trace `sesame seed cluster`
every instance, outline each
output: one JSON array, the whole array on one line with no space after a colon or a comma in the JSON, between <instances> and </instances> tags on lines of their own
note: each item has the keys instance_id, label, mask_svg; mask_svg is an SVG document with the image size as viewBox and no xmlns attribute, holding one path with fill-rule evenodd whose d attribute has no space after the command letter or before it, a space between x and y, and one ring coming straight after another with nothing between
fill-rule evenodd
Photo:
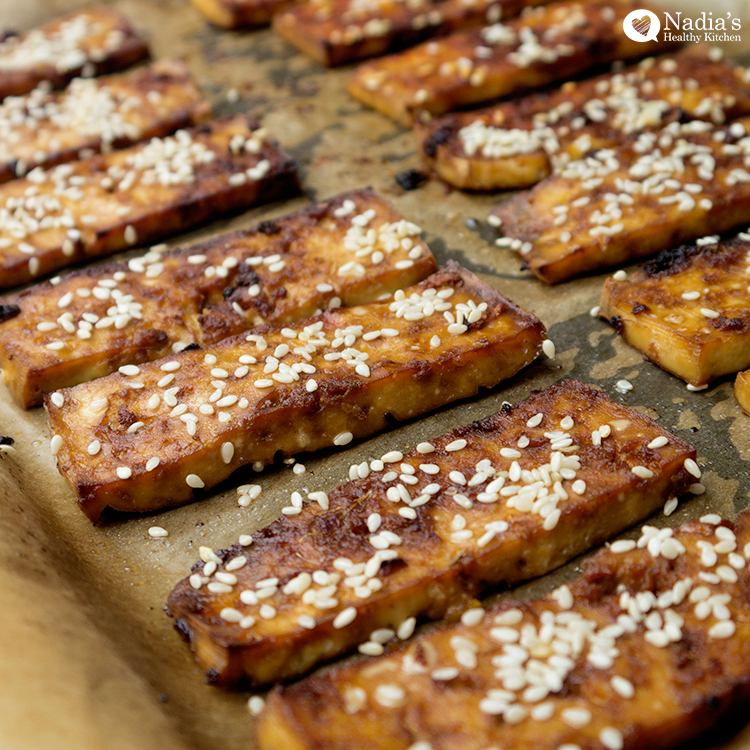
<instances>
[{"instance_id":1,"label":"sesame seed cluster","mask_svg":"<svg viewBox=\"0 0 750 750\"><path fill-rule=\"evenodd\" d=\"M402 53L361 65L350 82L349 91L354 96L400 121L409 122L425 113L438 114L464 106L538 87L585 70L593 64L641 56L665 46L661 41L634 45L622 34L615 31L634 6L627 0L609 3L597 0L586 4L567 2L526 9L519 18L502 23L498 20L479 29L453 34L442 40L428 42ZM532 75L518 75L528 68Z\"/></svg>"},{"instance_id":2,"label":"sesame seed cluster","mask_svg":"<svg viewBox=\"0 0 750 750\"><path fill-rule=\"evenodd\" d=\"M5 301L18 307L17 315L0 326L0 360L17 397L25 406L38 401L44 392L106 374L124 365L155 359L193 344L204 345L265 322L297 320L338 306L369 301L419 280L435 270L435 261L420 236L421 228L403 218L371 190L351 192L283 218L193 247L170 252L163 246L154 246L149 252L128 262L75 272L30 289Z\"/></svg>"},{"instance_id":3,"label":"sesame seed cluster","mask_svg":"<svg viewBox=\"0 0 750 750\"><path fill-rule=\"evenodd\" d=\"M494 384L536 358L541 348L542 328L540 323L455 264L421 283L384 301L335 310L295 325L270 324L197 351L185 351L164 360L124 368L118 373L58 393L47 405L52 433L51 449L60 469L79 495L84 511L91 502L91 515L98 515L100 503L122 503L124 486L118 480L135 480L123 498L137 508L141 498L148 508L190 500L194 490L216 485L247 460L269 464L279 450L288 454L330 445L345 445L353 439L383 427L385 412L402 419L474 391L485 380ZM441 371L445 380L419 403L411 403L409 393L420 386L410 373L426 367ZM273 428L264 415L263 404L275 404L276 419L296 413L298 421L293 431L278 421ZM480 349L489 369L472 373L469 366ZM356 401L367 407L367 419L357 418ZM130 416L125 424L117 416L125 409ZM405 400L389 403L387 393ZM349 394L342 403L337 393Z\"/></svg>"},{"instance_id":4,"label":"sesame seed cluster","mask_svg":"<svg viewBox=\"0 0 750 750\"><path fill-rule=\"evenodd\" d=\"M747 513L733 525L710 513L678 529L644 526L638 539L617 541L587 563L581 577L543 598L467 610L460 624L434 630L381 660L374 671L365 663L346 665L273 695L273 710L283 704L297 720L305 716L304 733L338 749L349 723L356 722L360 736L367 737L371 747L394 747L394 741L413 750L445 749L445 729L452 726L451 742L461 747L520 746L541 737L547 747L571 750L594 746L615 750L646 743L671 723L683 707L698 705L712 696L728 697L742 679L741 654L746 653L747 561L750 557L750 540ZM428 714L415 731L408 731L404 722L391 720L420 704ZM319 714L311 717L309 697L324 688L331 701ZM678 648L690 649L690 668L680 661ZM719 660L724 665L721 675L709 668ZM335 712L339 717L335 730L329 720ZM426 707L440 705L448 716ZM695 678L679 679L687 668Z\"/></svg>"},{"instance_id":5,"label":"sesame seed cluster","mask_svg":"<svg viewBox=\"0 0 750 750\"><path fill-rule=\"evenodd\" d=\"M496 241L497 245L518 251L540 278L552 282L639 256L647 256L669 244L695 239L697 235L729 230L746 211L750 220L750 144L745 121L740 119L725 127L697 120L671 123L658 132L643 132L631 141L613 149L601 149L579 160L569 162L555 175L542 182L526 196L519 196L494 211L505 235ZM524 232L520 211L545 213L540 231ZM563 205L554 200L562 188L567 199ZM733 218L727 219L725 213L728 205L734 206Z\"/></svg>"},{"instance_id":6,"label":"sesame seed cluster","mask_svg":"<svg viewBox=\"0 0 750 750\"><path fill-rule=\"evenodd\" d=\"M48 167L54 164L79 158L87 158L101 151L108 152L115 146L122 147L149 137L165 135L181 126L195 124L209 114L210 107L201 97L185 66L175 61L163 61L131 73L102 77L95 79L75 78L63 92L53 93L49 81L43 81L28 94L6 97L0 105L0 161L5 166L0 172L1 181L23 176L36 166Z\"/></svg>"},{"instance_id":7,"label":"sesame seed cluster","mask_svg":"<svg viewBox=\"0 0 750 750\"><path fill-rule=\"evenodd\" d=\"M682 117L705 120L718 124L750 112L750 80L745 69L727 63L720 48L698 46L688 48L672 56L646 59L630 70L610 73L580 82L567 82L560 89L466 115L452 115L432 121L423 142L423 149L429 158L435 158L437 169L446 180L463 188L493 189L526 185L540 180L551 171L559 170L572 159L579 159L595 148L612 147L629 134L658 129ZM527 160L517 166L514 157L532 154L542 159L530 178L523 170ZM491 162L499 172L488 177L479 165ZM450 163L455 159L467 159L477 173L463 174L473 168ZM519 174L505 175L505 169Z\"/></svg>"},{"instance_id":8,"label":"sesame seed cluster","mask_svg":"<svg viewBox=\"0 0 750 750\"><path fill-rule=\"evenodd\" d=\"M216 628L216 637L251 649L265 637L320 627L317 638L327 638L332 630L352 629L342 637L339 652L358 645L361 654L382 655L387 640L411 636L416 617L429 612L438 617L464 591L476 592L489 583L510 583L524 576L542 574L547 564L528 561L525 572L517 564L529 547L566 545L570 557L582 542L568 538L564 528L585 508L593 519L616 497L624 505L659 507L665 500L664 492L686 487L700 475L688 445L587 387L568 381L483 422L422 443L406 455L397 450L350 467L350 483L333 492L293 493L279 520L264 529L256 540L246 537L226 555L202 550L202 562L172 596L169 607L176 616L191 620L217 617L234 628ZM337 528L337 534L307 542L311 528ZM261 488L253 484L240 488L240 494L258 498ZM585 400L588 411L577 411ZM377 607L367 605L376 596Z\"/></svg>"},{"instance_id":9,"label":"sesame seed cluster","mask_svg":"<svg viewBox=\"0 0 750 750\"><path fill-rule=\"evenodd\" d=\"M166 234L171 230L171 223L154 219L177 203L191 202L196 210L181 217L182 226L202 220L210 209L230 210L239 205L249 205L262 197L257 185L267 178L272 182L279 171L285 179L289 168L288 159L262 128L257 128L244 116L219 119L197 129L180 130L172 136L153 139L147 143L88 160L59 165L48 170L36 167L23 178L0 186L0 286L11 286L64 266L79 258L108 254Z\"/></svg>"},{"instance_id":10,"label":"sesame seed cluster","mask_svg":"<svg viewBox=\"0 0 750 750\"><path fill-rule=\"evenodd\" d=\"M79 73L86 77L123 68L147 56L148 49L144 41L134 32L126 18L114 9L99 7L72 14L19 35L11 35L0 42L0 98L10 95L27 93L44 80L50 80L57 88Z\"/></svg>"}]
</instances>

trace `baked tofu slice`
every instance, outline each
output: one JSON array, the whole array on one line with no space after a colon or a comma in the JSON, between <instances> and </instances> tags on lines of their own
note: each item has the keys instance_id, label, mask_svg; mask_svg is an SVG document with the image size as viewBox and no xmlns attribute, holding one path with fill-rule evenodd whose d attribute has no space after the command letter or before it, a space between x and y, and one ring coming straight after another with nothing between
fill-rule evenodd
<instances>
[{"instance_id":1,"label":"baked tofu slice","mask_svg":"<svg viewBox=\"0 0 750 750\"><path fill-rule=\"evenodd\" d=\"M211 680L225 683L244 678L256 685L298 676L317 664L363 644L364 652L382 652L381 634L405 633L415 617L439 618L465 609L489 584L512 583L543 574L655 511L673 493L682 491L691 480L683 464L695 454L691 447L643 416L610 400L605 394L575 381L564 381L482 421L455 430L406 454L392 451L363 471L366 477L349 482L317 502L280 519L256 534L251 547L236 546L200 564L173 590L167 605Z\"/></svg>"},{"instance_id":2,"label":"baked tofu slice","mask_svg":"<svg viewBox=\"0 0 750 750\"><path fill-rule=\"evenodd\" d=\"M268 324L200 350L187 351L141 366L138 372L118 373L62 391L44 399L58 468L75 492L81 508L94 521L107 506L122 511L149 511L190 501L248 464L269 464L278 456L342 445L385 428L388 418L406 420L509 378L538 356L545 335L542 323L453 262L447 268L387 300L329 311L296 324Z\"/></svg>"},{"instance_id":3,"label":"baked tofu slice","mask_svg":"<svg viewBox=\"0 0 750 750\"><path fill-rule=\"evenodd\" d=\"M52 93L46 81L26 95L6 98L0 106L0 183L25 174L37 166L47 167L130 145L139 141L167 135L178 129L195 125L210 118L211 108L201 95L186 66L178 61L166 60L127 73L91 79L75 78L65 91Z\"/></svg>"},{"instance_id":4,"label":"baked tofu slice","mask_svg":"<svg viewBox=\"0 0 750 750\"><path fill-rule=\"evenodd\" d=\"M750 370L738 373L735 383L735 396L742 409L747 413L750 414Z\"/></svg>"},{"instance_id":5,"label":"baked tofu slice","mask_svg":"<svg viewBox=\"0 0 750 750\"><path fill-rule=\"evenodd\" d=\"M670 124L660 131L631 136L623 145L613 149L602 149L569 164L525 193L519 194L493 211L506 235L495 244L516 250L539 279L553 284L587 272L634 261L678 245L750 222L750 139L747 130L750 119L741 119L721 128L699 120Z\"/></svg>"},{"instance_id":6,"label":"baked tofu slice","mask_svg":"<svg viewBox=\"0 0 750 750\"><path fill-rule=\"evenodd\" d=\"M420 148L426 163L435 174L452 186L472 190L493 190L530 187L572 160L580 159L594 149L615 147L631 134L660 128L679 119L702 119L719 124L750 113L750 79L745 69L725 61L721 49L699 43L672 55L648 58L629 70L608 73L579 82L569 81L560 88L493 106L482 111L447 115L416 127Z\"/></svg>"},{"instance_id":7,"label":"baked tofu slice","mask_svg":"<svg viewBox=\"0 0 750 750\"><path fill-rule=\"evenodd\" d=\"M7 36L0 44L0 99L10 95L20 95L31 91L44 81L59 89L79 74L88 77L114 72L128 67L149 55L147 43L134 31L126 17L111 7L95 6L63 17L25 33Z\"/></svg>"},{"instance_id":8,"label":"baked tofu slice","mask_svg":"<svg viewBox=\"0 0 750 750\"><path fill-rule=\"evenodd\" d=\"M191 0L193 6L205 16L212 23L225 28L256 27L267 25L276 14L286 9L299 0Z\"/></svg>"},{"instance_id":9,"label":"baked tofu slice","mask_svg":"<svg viewBox=\"0 0 750 750\"><path fill-rule=\"evenodd\" d=\"M159 358L192 345L204 346L268 322L286 323L307 318L327 308L367 303L416 283L438 269L432 254L420 237L421 228L408 221L371 189L349 192L273 221L266 221L251 229L225 235L192 247L166 252L153 250L139 259L85 269L0 299L0 367L15 399L26 408L42 403L42 394L109 374L119 368Z\"/></svg>"},{"instance_id":10,"label":"baked tofu slice","mask_svg":"<svg viewBox=\"0 0 750 750\"><path fill-rule=\"evenodd\" d=\"M744 511L732 524L713 514L675 529L644 526L640 540L618 541L586 562L579 578L542 599L502 602L468 617L468 623L438 628L380 659L350 663L297 684L274 691L256 729L259 749L342 750L355 746L360 750L423 750L475 750L479 748L604 748L608 750L658 750L678 746L721 721L731 709L746 708L750 693L750 575L747 564L750 553L750 515Z\"/></svg>"},{"instance_id":11,"label":"baked tofu slice","mask_svg":"<svg viewBox=\"0 0 750 750\"><path fill-rule=\"evenodd\" d=\"M675 46L661 41L634 42L622 33L623 18L644 4L633 0L593 0L587 3L567 1L527 10L522 16L507 23L493 23L478 29L452 34L444 39L424 43L411 50L361 65L349 81L348 90L354 97L405 125L456 109L531 90L574 76L595 65L644 56Z\"/></svg>"},{"instance_id":12,"label":"baked tofu slice","mask_svg":"<svg viewBox=\"0 0 750 750\"><path fill-rule=\"evenodd\" d=\"M124 150L47 169L35 168L24 178L0 185L0 287L12 287L82 260L110 254L123 249L156 240L222 214L285 196L298 190L295 163L263 129L245 115L223 118Z\"/></svg>"},{"instance_id":13,"label":"baked tofu slice","mask_svg":"<svg viewBox=\"0 0 750 750\"><path fill-rule=\"evenodd\" d=\"M550 0L474 0L470 3L463 0L381 0L369 5L353 0L311 0L276 16L273 23L275 31L323 65L334 66L380 55L414 45L435 36L443 36L458 30L481 26L517 15L525 7L542 5Z\"/></svg>"},{"instance_id":14,"label":"baked tofu slice","mask_svg":"<svg viewBox=\"0 0 750 750\"><path fill-rule=\"evenodd\" d=\"M707 238L709 244L681 247L665 251L626 279L609 278L605 283L600 304L600 316L608 320L628 343L662 368L684 379L693 386L703 386L718 377L750 367L750 278L749 269L750 235L742 235L746 239L716 244Z\"/></svg>"}]
</instances>

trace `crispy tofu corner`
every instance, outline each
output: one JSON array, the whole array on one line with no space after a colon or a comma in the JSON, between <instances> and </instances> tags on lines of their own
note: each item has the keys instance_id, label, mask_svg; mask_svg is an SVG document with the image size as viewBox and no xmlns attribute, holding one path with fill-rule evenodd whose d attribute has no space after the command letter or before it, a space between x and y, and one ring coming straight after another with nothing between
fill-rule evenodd
<instances>
[{"instance_id":1,"label":"crispy tofu corner","mask_svg":"<svg viewBox=\"0 0 750 750\"><path fill-rule=\"evenodd\" d=\"M604 285L600 306L600 316L609 321L628 343L657 365L685 380L694 387L701 387L721 376L750 367L750 241L750 235L743 235L744 239L717 243L718 238L708 238L699 246L685 246L665 251L629 277L621 279L609 278Z\"/></svg>"}]
</instances>

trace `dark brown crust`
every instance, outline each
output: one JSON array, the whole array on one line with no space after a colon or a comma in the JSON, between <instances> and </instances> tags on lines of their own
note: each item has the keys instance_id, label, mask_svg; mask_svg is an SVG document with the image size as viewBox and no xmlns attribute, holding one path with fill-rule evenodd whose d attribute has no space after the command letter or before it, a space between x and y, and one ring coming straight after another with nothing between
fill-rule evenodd
<instances>
[{"instance_id":1,"label":"dark brown crust","mask_svg":"<svg viewBox=\"0 0 750 750\"><path fill-rule=\"evenodd\" d=\"M526 718L515 725L478 711L478 703L490 689L499 687L489 661L502 647L488 637L495 616L513 609L521 610L524 622L537 626L542 612L556 613L562 610L551 597L521 601L505 600L489 608L482 623L476 627L442 626L377 661L355 661L289 687L275 689L255 731L261 750L283 747L293 750L343 750L355 735L360 750L400 750L416 740L430 741L436 750L488 747L531 747L554 750L567 743L589 748L603 747L598 735L605 726L614 727L621 733L623 750L662 750L679 745L720 722L730 710L745 707L750 696L748 617L750 606L750 575L746 566L736 571L739 582L710 584L710 594L729 594L728 608L737 631L727 639L709 637L707 630L719 621L712 616L700 621L694 611L695 603L687 598L671 608L684 619L679 641L657 648L643 638L644 627L617 639L617 656L611 668L596 669L581 658L567 677L562 690L547 696L554 708L553 716L544 722ZM675 560L653 557L647 549L616 553L604 549L584 564L582 573L569 587L574 603L571 612L598 623L600 628L617 621L621 590L659 594L690 577L694 591L707 567L701 564L698 543L716 544L716 525L692 521L680 527L674 535L688 549ZM424 663L452 663L450 641L455 635L469 638L479 645L479 667L447 684L431 680L429 673L405 675L397 669L405 653ZM378 684L398 684L407 691L408 703L404 708L383 708L372 701L373 687ZM750 515L745 511L732 523L725 521L720 525L736 534L738 553L750 539ZM592 717L587 725L574 729L561 719L562 709L587 707ZM344 711L344 692L355 687L363 689L368 706L358 711ZM624 677L634 686L633 698L623 698L609 683L613 675Z\"/></svg>"},{"instance_id":2,"label":"dark brown crust","mask_svg":"<svg viewBox=\"0 0 750 750\"><path fill-rule=\"evenodd\" d=\"M407 48L433 37L440 37L461 30L486 25L489 8L495 7L502 10L501 18L507 19L517 15L526 7L546 4L551 0L481 0L481 2L467 3L463 0L431 0L422 4L396 2L375 12L364 12L351 9L351 0L322 0L298 5L274 17L273 28L280 35L322 64L331 67ZM351 37L352 28L365 29L366 24L389 23L388 31L370 35L365 31L363 38ZM440 19L438 23L426 23L427 14L436 14Z\"/></svg>"},{"instance_id":3,"label":"dark brown crust","mask_svg":"<svg viewBox=\"0 0 750 750\"><path fill-rule=\"evenodd\" d=\"M237 593L216 596L183 580L171 594L167 605L213 681L225 684L242 678L255 685L295 677L319 661L340 654L367 640L374 629L394 627L411 615L436 619L460 611L491 584L510 584L545 573L653 512L667 497L685 490L691 481L682 464L695 453L689 445L659 428L653 421L614 403L603 393L576 381L563 381L491 416L430 441L436 450L426 455L413 449L398 462L364 479L353 480L329 494L329 511L310 504L300 515L279 519L256 534L251 548L236 546L218 553L224 564L243 554L249 563L237 572ZM549 441L543 436L568 415L578 423L570 431L582 462L578 476L586 481L586 495L560 503L564 513L554 531L545 531L542 517L506 508L504 500L491 505L476 503L469 509L457 506L446 491L418 509L415 521L401 517L385 491L398 483L384 483L383 473L410 464L420 482L407 488L414 499L432 482L459 490L447 477L454 470L471 479L480 460L489 460L496 469L508 471L512 460L501 457L500 449L515 445L523 434L532 442L519 459L524 470L549 462ZM224 621L219 614L224 607L237 607L249 615L257 612L238 603L238 592L269 576L279 577L279 587L303 571L334 570L333 561L340 557L363 563L375 552L368 538L367 519L374 511L382 515L382 526L402 537L397 559L379 569L383 589L363 601L338 588L339 607L314 612L287 596L269 599L279 613L274 621L247 630ZM506 520L511 528L484 547L451 540L451 518L459 511L479 538L486 522ZM598 447L591 445L591 432L606 422L625 425ZM342 631L331 627L335 616L349 605L357 608L356 620ZM302 612L316 615L315 630L304 630L295 621ZM644 482L629 471L631 466L646 466L654 472L654 479ZM646 443L658 435L669 436L669 447L648 450ZM473 499L486 488L491 476L473 489L459 488L464 495ZM418 467L426 462L441 467L437 475L424 474ZM546 415L541 425L529 429L525 422L538 413ZM449 452L445 447L458 440L467 440L467 447Z\"/></svg>"},{"instance_id":4,"label":"dark brown crust","mask_svg":"<svg viewBox=\"0 0 750 750\"><path fill-rule=\"evenodd\" d=\"M44 243L34 256L39 262L38 276L42 276L81 260L108 255L130 246L124 236L126 227L133 226L139 244L145 244L201 223L221 213L229 213L262 202L269 202L295 193L299 188L295 162L274 140L264 139L260 154L234 153L227 146L234 134L249 138L258 125L245 115L237 115L202 124L188 131L195 141L201 142L216 154L213 161L195 167L195 181L166 187L158 185L139 186L139 191L113 190L114 201L98 181L111 166L123 164L130 155L147 146L139 146L67 165L74 173L90 180L86 187L90 192L88 197L98 209L105 197L110 211L109 217L97 212L98 224L83 227L83 239L76 242L72 256L63 252L64 233L58 230L52 237L45 237ZM13 247L0 252L0 286L8 288L33 279L28 256ZM262 160L268 160L270 165L266 175L257 181L249 180L239 186L228 183L230 175L253 167ZM0 204L12 196L21 195L31 183L25 178L0 186ZM132 208L125 217L112 215L114 202ZM87 203L84 199L75 206L80 213L86 213Z\"/></svg>"},{"instance_id":5,"label":"dark brown crust","mask_svg":"<svg viewBox=\"0 0 750 750\"><path fill-rule=\"evenodd\" d=\"M108 87L123 98L134 95L144 98L136 115L140 122L139 137L134 139L123 136L113 140L109 146L116 149L124 148L138 141L147 141L152 138L166 136L181 128L187 128L208 120L211 116L211 106L201 95L192 76L184 63L176 60L162 60L128 73L96 78L96 85ZM59 128L50 128L49 120L44 120L32 128L27 128L26 137L23 141L23 174L38 166L45 168L81 158L81 152L99 153L103 150L101 139L81 134L72 134L75 140L67 143L66 147L53 151L46 151L38 141L38 127L43 128L43 144L55 136L59 141L60 133ZM0 165L0 183L14 179L19 176L18 146L14 146L15 159ZM155 92L173 104L164 116L145 100L146 92ZM57 103L65 96L65 92L50 93L43 102ZM46 153L44 160L36 156L40 150ZM63 131L63 135L70 137L68 132ZM36 106L45 106L39 101Z\"/></svg>"},{"instance_id":6,"label":"dark brown crust","mask_svg":"<svg viewBox=\"0 0 750 750\"><path fill-rule=\"evenodd\" d=\"M684 246L665 251L624 280L607 279L599 306L601 318L616 320L618 332L633 346L658 365L696 386L704 385L714 379L750 366L750 308L750 294L747 289L747 259L750 243L741 240L698 246ZM717 316L707 317L701 312L706 308Z\"/></svg>"},{"instance_id":7,"label":"dark brown crust","mask_svg":"<svg viewBox=\"0 0 750 750\"><path fill-rule=\"evenodd\" d=\"M609 95L611 82L618 81L638 90L638 97L644 101L665 100L671 105L658 119L640 127L640 131L654 129L683 118L712 120L716 113L705 109L706 98L720 102L727 121L750 113L750 87L745 80L745 69L725 60L715 61L707 44L696 44L670 55L653 58L620 72L612 72L578 82L572 81L552 90L501 103L479 111L447 115L415 127L424 160L437 176L455 187L470 190L491 190L528 187L545 178L552 170L551 156L542 148L500 157L486 156L479 151L468 155L459 134L462 129L474 123L509 130L516 129L531 132L543 125L554 131L559 147L556 152L574 159L583 157L586 151L615 146L624 136L622 127L613 124L611 115L600 122L589 119L583 106L592 100L602 101ZM572 109L549 120L546 115L562 105ZM589 137L584 151L578 144L582 136ZM585 125L571 127L572 121L582 119ZM681 89L674 89L676 79L683 83Z\"/></svg>"},{"instance_id":8,"label":"dark brown crust","mask_svg":"<svg viewBox=\"0 0 750 750\"><path fill-rule=\"evenodd\" d=\"M149 50L146 42L131 26L126 17L111 7L103 6L96 6L83 11L76 12L39 27L39 31L53 33L62 24L84 15L104 25L108 31L119 31L124 35L121 43L115 48L106 52L102 59L94 60L88 57L86 64L62 72L50 65L38 65L31 68L12 70L3 70L0 74L0 100L10 95L26 94L43 81L48 81L55 88L61 88L73 78L79 76L86 65L92 65L96 75L112 73L124 69L149 56ZM19 35L16 39L23 40L29 32ZM106 35L98 34L99 39ZM5 43L10 43L6 38Z\"/></svg>"},{"instance_id":9,"label":"dark brown crust","mask_svg":"<svg viewBox=\"0 0 750 750\"><path fill-rule=\"evenodd\" d=\"M428 114L435 115L523 92L574 76L595 65L622 59L630 59L671 48L674 44L661 41L632 42L621 31L622 18L640 5L633 0L609 1L594 0L585 4L574 2L560 2L534 9L502 26L514 31L530 27L540 39L555 24L570 22L578 12L586 19L584 25L559 33L554 43L570 45L574 51L551 62L536 60L523 67L514 64L508 56L516 50L520 43L499 43L489 47L493 54L476 59L476 47L488 47L480 29L455 33L441 40L422 44L408 51L360 66L348 83L348 90L355 98L406 125L422 120ZM469 76L461 74L455 63L461 57L473 62L475 70L482 70L481 79L472 84ZM452 73L440 74L439 69L444 64L453 65ZM615 9L614 20L605 12L606 19L601 15L604 8Z\"/></svg>"},{"instance_id":10,"label":"dark brown crust","mask_svg":"<svg viewBox=\"0 0 750 750\"><path fill-rule=\"evenodd\" d=\"M344 306L370 302L420 281L438 268L428 246L415 235L412 242L423 251L408 269L400 269L395 266L410 257L405 249L391 252L378 264L359 258L366 266L366 276L340 276L337 269L356 256L344 247L344 236L351 217L336 218L335 212L348 200L356 206L350 216L372 209L376 215L370 222L377 227L402 220L401 214L369 188L349 192L247 230L226 234L188 248L169 250L153 261L161 264L158 282L130 263L109 263L67 274L55 285L46 282L0 300L17 309L16 318L0 326L0 362L5 380L17 401L26 408L42 403L42 394L109 374L124 364L137 364L171 354L174 344L208 345L262 323L298 321L324 309L337 297ZM78 288L94 289L100 281L110 282L115 274L122 277L116 288L143 304L141 320L131 320L125 328L97 331L85 342L57 327L48 333L37 330L39 322L56 320L61 313L56 302L69 291L74 295L66 308L76 326L84 313L105 317L110 299L80 298ZM250 265L246 259L278 255L285 265L282 270L270 270L268 264ZM45 347L62 336L67 346L63 352L51 351ZM224 269L225 275L206 276L209 269ZM228 269L223 263L234 258L239 265ZM329 292L317 289L321 283L329 284ZM249 292L253 285L261 287L253 297ZM190 262L199 256L206 258L200 263Z\"/></svg>"},{"instance_id":11,"label":"dark brown crust","mask_svg":"<svg viewBox=\"0 0 750 750\"><path fill-rule=\"evenodd\" d=\"M456 299L485 301L489 308L461 335L447 335L447 323L441 315L409 323L389 310L390 300L330 311L296 325L297 330L319 323L327 337L351 324L364 325L366 330L379 330L388 324L401 334L356 344L370 356L370 376L355 375L351 365L322 357L329 345L322 345L315 357L317 391L308 392L302 378L289 385L275 382L269 390L252 385L263 373L264 356L241 334L199 351L173 355L181 365L175 381L180 395L206 402L214 390L209 372L224 365L231 374L237 367L239 355L255 351L261 357L249 375L227 377L227 394L250 400L226 425L214 416L200 420L200 431L194 438L186 434L165 403L155 411L145 404L154 393L164 393L157 383L164 375L161 361L142 365L138 377L145 388L132 391L128 378L118 373L62 391L66 404L60 409L45 399L52 434L62 433L64 445L58 454L58 466L78 497L81 508L95 521L106 506L130 512L146 511L191 501L197 494L186 482L188 474L197 474L208 489L248 462L270 463L279 454L287 455L332 445L336 436L348 432L356 439L386 428L388 415L397 420L408 419L510 377L538 356L544 336L542 323L453 262L405 294L446 286L455 289ZM252 330L268 342L269 353L289 340L282 332L283 324L268 324ZM148 424L137 434L127 433L120 419L120 408ZM87 410L91 400L103 398L108 405L98 416ZM236 448L229 463L223 462L220 449L226 440ZM102 441L102 451L91 459L86 446L96 437ZM123 461L133 465L131 478L122 479L115 475ZM145 470L147 460L158 456L161 462L157 470ZM220 365L204 363L206 353L215 355ZM439 332L444 340L432 347L431 338Z\"/></svg>"}]
</instances>

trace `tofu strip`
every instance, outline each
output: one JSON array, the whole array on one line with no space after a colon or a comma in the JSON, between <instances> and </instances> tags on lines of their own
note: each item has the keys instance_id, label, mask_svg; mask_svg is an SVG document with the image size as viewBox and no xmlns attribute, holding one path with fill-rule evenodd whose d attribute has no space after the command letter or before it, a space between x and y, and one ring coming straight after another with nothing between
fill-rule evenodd
<instances>
[{"instance_id":1,"label":"tofu strip","mask_svg":"<svg viewBox=\"0 0 750 750\"><path fill-rule=\"evenodd\" d=\"M750 222L750 138L747 131L750 119L744 118L722 128L699 120L671 124L657 132L643 132L616 148L600 150L571 163L524 194L519 194L493 211L505 236L495 244L517 251L537 277L552 284L584 273L638 260L665 249Z\"/></svg>"},{"instance_id":2,"label":"tofu strip","mask_svg":"<svg viewBox=\"0 0 750 750\"><path fill-rule=\"evenodd\" d=\"M212 23L225 28L257 27L267 25L275 15L292 5L299 0L191 0L192 5Z\"/></svg>"},{"instance_id":3,"label":"tofu strip","mask_svg":"<svg viewBox=\"0 0 750 750\"><path fill-rule=\"evenodd\" d=\"M579 74L595 65L636 58L671 48L675 44L657 40L633 42L622 31L623 20L630 12L644 6L635 0L592 0L586 3L569 0L527 10L521 17L506 22L495 22L478 29L453 34L443 39L424 43L412 49L360 66L349 81L348 90L355 98L406 125L429 120L429 116L532 90Z\"/></svg>"},{"instance_id":4,"label":"tofu strip","mask_svg":"<svg viewBox=\"0 0 750 750\"><path fill-rule=\"evenodd\" d=\"M21 34L10 34L0 44L0 100L7 96L24 94L34 89L43 81L47 81L55 88L61 88L73 78L79 75L90 77L124 69L148 56L148 47L144 39L135 32L126 17L111 7L96 6L85 10L73 13Z\"/></svg>"},{"instance_id":5,"label":"tofu strip","mask_svg":"<svg viewBox=\"0 0 750 750\"><path fill-rule=\"evenodd\" d=\"M154 138L148 143L90 159L63 164L46 171L37 167L24 178L0 186L0 288L18 285L81 260L101 256L161 238L221 214L278 198L298 190L294 162L263 130L244 115L216 120L162 139Z\"/></svg>"},{"instance_id":6,"label":"tofu strip","mask_svg":"<svg viewBox=\"0 0 750 750\"><path fill-rule=\"evenodd\" d=\"M380 55L414 45L432 37L442 36L459 30L481 26L518 15L524 8L545 4L551 0L438 0L377 0L371 3L363 3L358 0L310 0L275 16L273 22L274 30L294 45L324 65L333 66Z\"/></svg>"},{"instance_id":7,"label":"tofu strip","mask_svg":"<svg viewBox=\"0 0 750 750\"><path fill-rule=\"evenodd\" d=\"M750 113L750 78L746 70L725 60L721 49L698 43L672 55L646 59L629 70L608 73L578 82L569 81L557 89L498 104L480 111L447 115L416 127L423 158L437 176L456 187L474 190L493 190L529 187L593 150L614 147L631 135L660 128L685 118L706 120L718 124Z\"/></svg>"},{"instance_id":8,"label":"tofu strip","mask_svg":"<svg viewBox=\"0 0 750 750\"><path fill-rule=\"evenodd\" d=\"M186 66L178 61L166 60L127 73L91 79L75 78L63 92L51 92L49 82L43 82L27 95L8 97L0 105L0 183L22 176L39 165L44 168L124 147L137 142L167 135L180 128L190 127L211 117L211 107L201 96Z\"/></svg>"},{"instance_id":9,"label":"tofu strip","mask_svg":"<svg viewBox=\"0 0 750 750\"><path fill-rule=\"evenodd\" d=\"M387 300L349 308L335 309L297 324L268 324L200 350L188 351L62 391L44 400L58 467L75 492L81 508L94 521L106 506L125 511L146 511L188 502L228 477L239 467L273 462L274 457L345 444L385 428L389 416L404 421L509 378L538 356L545 335L542 323L453 262L447 268Z\"/></svg>"},{"instance_id":10,"label":"tofu strip","mask_svg":"<svg viewBox=\"0 0 750 750\"><path fill-rule=\"evenodd\" d=\"M665 251L629 277L610 278L605 282L599 309L600 316L608 320L628 343L662 368L684 379L695 388L701 388L718 377L750 367L750 234L741 233L738 240L718 243L718 237L705 237L699 246L685 246Z\"/></svg>"},{"instance_id":11,"label":"tofu strip","mask_svg":"<svg viewBox=\"0 0 750 750\"><path fill-rule=\"evenodd\" d=\"M474 606L472 599L494 584L510 584L544 574L657 510L673 493L685 490L692 480L683 465L695 454L691 447L636 412L614 403L605 394L575 381L564 381L488 418L417 446L405 455L396 450L356 469L362 476L330 493L311 492L308 506L298 502L281 511L286 515L254 535L251 546L238 545L218 554L203 549L204 560L171 592L168 607L210 679L224 684L243 678L253 685L297 677L320 662L358 647L363 654L378 654L392 637L409 638L417 617L436 619Z\"/></svg>"},{"instance_id":12,"label":"tofu strip","mask_svg":"<svg viewBox=\"0 0 750 750\"><path fill-rule=\"evenodd\" d=\"M713 513L674 529L644 526L640 538L617 541L586 562L579 577L545 597L521 601L504 600L482 612L467 613L463 624L438 628L378 660L359 660L273 693L256 733L260 750L283 747L289 750L341 750L355 746L360 750L444 750L598 748L609 750L650 750L699 745L688 741L729 718L736 710L747 710L750 655L750 516L746 510L732 523Z\"/></svg>"},{"instance_id":13,"label":"tofu strip","mask_svg":"<svg viewBox=\"0 0 750 750\"><path fill-rule=\"evenodd\" d=\"M188 248L166 251L155 249L126 263L111 263L72 273L0 299L0 363L4 377L17 401L26 408L42 403L42 393L68 387L158 358L193 345L205 346L263 323L300 321L326 309L369 302L418 282L437 269L432 253L420 237L421 229L407 220L370 188L347 193L244 231L227 234Z\"/></svg>"}]
</instances>

